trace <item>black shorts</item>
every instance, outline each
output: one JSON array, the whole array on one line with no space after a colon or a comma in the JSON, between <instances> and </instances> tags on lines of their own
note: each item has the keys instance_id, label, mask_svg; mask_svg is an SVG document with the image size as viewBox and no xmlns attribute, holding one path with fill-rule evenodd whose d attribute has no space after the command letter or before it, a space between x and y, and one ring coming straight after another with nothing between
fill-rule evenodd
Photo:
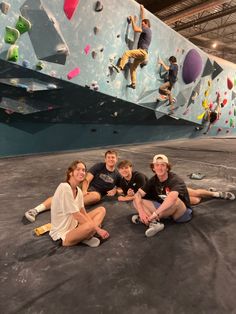
<instances>
[{"instance_id":1,"label":"black shorts","mask_svg":"<svg viewBox=\"0 0 236 314\"><path fill-rule=\"evenodd\" d=\"M217 115L218 117L217 112L214 111L210 113L210 123L214 123L217 119Z\"/></svg>"}]
</instances>

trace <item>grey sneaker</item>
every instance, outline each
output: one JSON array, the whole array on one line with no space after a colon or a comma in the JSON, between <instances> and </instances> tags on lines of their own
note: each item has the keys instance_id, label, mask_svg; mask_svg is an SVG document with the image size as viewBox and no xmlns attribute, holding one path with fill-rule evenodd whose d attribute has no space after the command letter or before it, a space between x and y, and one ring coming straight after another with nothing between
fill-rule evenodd
<instances>
[{"instance_id":1,"label":"grey sneaker","mask_svg":"<svg viewBox=\"0 0 236 314\"><path fill-rule=\"evenodd\" d=\"M134 214L136 215L133 215L131 219L132 223L136 224L140 224L141 223L140 218L138 214Z\"/></svg>"},{"instance_id":2,"label":"grey sneaker","mask_svg":"<svg viewBox=\"0 0 236 314\"><path fill-rule=\"evenodd\" d=\"M92 248L98 247L100 245L100 241L99 239L95 237L91 237L91 238L87 240L83 240L82 243Z\"/></svg>"},{"instance_id":3,"label":"grey sneaker","mask_svg":"<svg viewBox=\"0 0 236 314\"><path fill-rule=\"evenodd\" d=\"M233 193L226 191L228 192L219 192L220 196L220 198L227 200L234 200L235 199L235 195Z\"/></svg>"},{"instance_id":4,"label":"grey sneaker","mask_svg":"<svg viewBox=\"0 0 236 314\"><path fill-rule=\"evenodd\" d=\"M164 224L157 222L153 223L153 222L149 224L149 228L146 230L145 234L147 237L151 237L158 233L158 232L163 230L164 228Z\"/></svg>"},{"instance_id":5,"label":"grey sneaker","mask_svg":"<svg viewBox=\"0 0 236 314\"><path fill-rule=\"evenodd\" d=\"M35 222L36 218L36 217L38 214L37 210L34 208L32 209L28 209L30 210L26 211L24 215L28 221L33 222Z\"/></svg>"}]
</instances>

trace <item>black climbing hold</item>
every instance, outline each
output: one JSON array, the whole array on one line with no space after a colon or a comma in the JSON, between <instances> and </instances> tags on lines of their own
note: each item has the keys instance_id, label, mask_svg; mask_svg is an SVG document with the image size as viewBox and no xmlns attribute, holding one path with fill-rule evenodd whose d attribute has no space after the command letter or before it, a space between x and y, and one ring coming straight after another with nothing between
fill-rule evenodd
<instances>
[{"instance_id":1,"label":"black climbing hold","mask_svg":"<svg viewBox=\"0 0 236 314\"><path fill-rule=\"evenodd\" d=\"M95 35L99 32L99 28L95 26L93 30Z\"/></svg>"},{"instance_id":2,"label":"black climbing hold","mask_svg":"<svg viewBox=\"0 0 236 314\"><path fill-rule=\"evenodd\" d=\"M96 51L92 51L92 53L91 54L93 59L95 59L97 55L97 52Z\"/></svg>"},{"instance_id":3,"label":"black climbing hold","mask_svg":"<svg viewBox=\"0 0 236 314\"><path fill-rule=\"evenodd\" d=\"M95 11L98 12L102 11L103 9L103 5L101 1L97 1L95 7Z\"/></svg>"}]
</instances>

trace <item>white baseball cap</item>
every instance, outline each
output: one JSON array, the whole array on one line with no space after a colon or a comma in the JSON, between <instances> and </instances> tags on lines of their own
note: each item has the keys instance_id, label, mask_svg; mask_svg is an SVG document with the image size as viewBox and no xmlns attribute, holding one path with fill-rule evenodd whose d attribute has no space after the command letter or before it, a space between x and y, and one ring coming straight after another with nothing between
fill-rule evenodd
<instances>
[{"instance_id":1,"label":"white baseball cap","mask_svg":"<svg viewBox=\"0 0 236 314\"><path fill-rule=\"evenodd\" d=\"M164 162L168 164L169 162L167 156L166 156L162 154L157 154L159 155L155 155L153 158L153 163L159 162L158 161L158 159L160 159Z\"/></svg>"}]
</instances>

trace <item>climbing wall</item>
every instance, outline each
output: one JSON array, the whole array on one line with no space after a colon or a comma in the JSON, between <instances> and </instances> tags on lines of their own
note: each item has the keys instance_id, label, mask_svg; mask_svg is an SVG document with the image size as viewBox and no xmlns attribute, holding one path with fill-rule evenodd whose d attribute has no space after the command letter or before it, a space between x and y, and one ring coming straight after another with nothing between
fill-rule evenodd
<instances>
[{"instance_id":1,"label":"climbing wall","mask_svg":"<svg viewBox=\"0 0 236 314\"><path fill-rule=\"evenodd\" d=\"M117 63L125 50L136 48L138 37L133 31L127 19L128 15L135 15L140 23L140 5L133 0L106 0L102 1L88 0L12 0L0 2L0 118L1 142L0 155L6 155L55 150L62 150L93 146L157 140L186 136L200 136L203 131L196 132L194 127L202 125L207 111L216 106L217 96L221 99L222 113L220 118L208 134L222 136L235 134L236 112L236 66L226 61L209 56L168 27L145 9L145 17L151 20L152 37L147 64L137 70L137 89L130 89L129 62L122 73L117 73L112 65ZM164 73L158 62L160 57L166 64L171 55L175 56L179 65L178 80L173 90L176 100L174 112L170 117L168 101L157 101L159 88L163 81ZM77 130L81 136L71 142L71 132ZM55 141L55 132L61 139Z\"/></svg>"}]
</instances>

